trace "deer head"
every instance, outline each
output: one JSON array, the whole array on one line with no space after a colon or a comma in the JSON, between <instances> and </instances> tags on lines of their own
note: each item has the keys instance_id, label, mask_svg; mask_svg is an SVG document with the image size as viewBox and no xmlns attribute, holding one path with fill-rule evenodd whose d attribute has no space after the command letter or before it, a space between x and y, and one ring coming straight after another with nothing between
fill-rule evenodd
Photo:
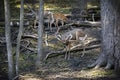
<instances>
[{"instance_id":1,"label":"deer head","mask_svg":"<svg viewBox=\"0 0 120 80\"><path fill-rule=\"evenodd\" d=\"M56 38L63 43L63 44L67 46L69 42L69 40L71 40L73 36L72 35L72 34L67 35L69 36L63 35L57 35L57 37Z\"/></svg>"}]
</instances>

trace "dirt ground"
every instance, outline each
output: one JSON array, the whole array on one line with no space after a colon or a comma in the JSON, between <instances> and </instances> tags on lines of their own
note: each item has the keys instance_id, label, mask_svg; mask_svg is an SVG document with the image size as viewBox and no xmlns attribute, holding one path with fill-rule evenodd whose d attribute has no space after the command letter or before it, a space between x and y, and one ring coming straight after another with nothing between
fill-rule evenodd
<instances>
[{"instance_id":1,"label":"dirt ground","mask_svg":"<svg viewBox=\"0 0 120 80\"><path fill-rule=\"evenodd\" d=\"M85 55L82 57L81 58L82 52L82 51L71 52L71 56L69 60L65 60L64 55L64 54L51 57L50 57L46 60L41 63L40 68L36 70L33 68L35 65L33 67L29 68L29 70L27 72L21 71L21 73L19 77L19 80L120 80L120 79L115 76L117 75L115 75L113 70L105 70L101 68L97 69L92 68L88 68L89 65L95 62L95 61L98 57L100 53L100 48L94 48L96 49L87 50L85 51ZM62 50L62 45L59 41L55 39L54 35L48 34L49 38L48 43L49 41L49 46L44 48L46 49L44 50L45 54L53 50L53 51L58 49L61 50ZM28 63L32 64L35 64L35 61L33 60L30 62ZM24 69L22 70L25 70L25 68L23 67ZM26 61L25 63L27 63Z\"/></svg>"},{"instance_id":2,"label":"dirt ground","mask_svg":"<svg viewBox=\"0 0 120 80\"><path fill-rule=\"evenodd\" d=\"M116 77L113 71L114 70L105 70L101 68L102 69L95 69L93 68L89 69L88 66L94 62L97 58L99 54L100 50L98 47L97 49L95 49L87 51L86 52L84 57L81 57L82 53L78 51L79 52L71 53L71 57L70 60L66 60L64 59L64 55L60 55L55 57L48 58L45 62L42 63L40 68L39 69L35 71L31 71L26 73L26 72L21 74L19 78L19 80L118 80L120 79Z\"/></svg>"},{"instance_id":3,"label":"dirt ground","mask_svg":"<svg viewBox=\"0 0 120 80\"><path fill-rule=\"evenodd\" d=\"M64 54L51 57L50 57L46 60L42 62L39 69L35 70L35 66L36 54L34 54L30 52L25 52L25 54L21 54L20 57L20 74L18 78L14 80L120 80L115 74L113 70L105 70L101 68L97 69L92 68L88 68L89 65L95 62L95 61L98 57L100 53L100 48L94 48L96 49L87 50L86 49L85 54L82 58L81 56L83 52L84 51L77 51L71 52L71 56L69 60L65 60L65 56ZM62 44L56 39L55 40L54 34L49 34L48 36L49 38L48 43L49 41L49 45L47 48L44 44L44 53L47 54L49 52L56 50L62 50L63 48ZM31 46L36 48L37 43L36 40L32 39L34 40L29 39L25 39L25 41L29 41ZM5 80L7 78L3 79ZM34 34L36 33L31 33Z\"/></svg>"}]
</instances>

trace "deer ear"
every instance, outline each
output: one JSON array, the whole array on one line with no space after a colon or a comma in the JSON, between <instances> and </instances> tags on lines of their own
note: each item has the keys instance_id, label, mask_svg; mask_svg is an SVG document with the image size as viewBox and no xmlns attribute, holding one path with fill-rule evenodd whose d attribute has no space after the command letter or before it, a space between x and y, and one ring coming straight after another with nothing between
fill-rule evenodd
<instances>
[{"instance_id":1,"label":"deer ear","mask_svg":"<svg viewBox=\"0 0 120 80\"><path fill-rule=\"evenodd\" d=\"M60 42L61 40L61 35L57 35L56 37Z\"/></svg>"},{"instance_id":2,"label":"deer ear","mask_svg":"<svg viewBox=\"0 0 120 80\"><path fill-rule=\"evenodd\" d=\"M50 15L54 14L53 13L49 11L48 14Z\"/></svg>"},{"instance_id":3,"label":"deer ear","mask_svg":"<svg viewBox=\"0 0 120 80\"><path fill-rule=\"evenodd\" d=\"M48 10L48 14L51 14L50 10L49 12Z\"/></svg>"},{"instance_id":4,"label":"deer ear","mask_svg":"<svg viewBox=\"0 0 120 80\"><path fill-rule=\"evenodd\" d=\"M72 34L69 34L67 38L65 39L68 40L72 39L73 35L72 37Z\"/></svg>"}]
</instances>

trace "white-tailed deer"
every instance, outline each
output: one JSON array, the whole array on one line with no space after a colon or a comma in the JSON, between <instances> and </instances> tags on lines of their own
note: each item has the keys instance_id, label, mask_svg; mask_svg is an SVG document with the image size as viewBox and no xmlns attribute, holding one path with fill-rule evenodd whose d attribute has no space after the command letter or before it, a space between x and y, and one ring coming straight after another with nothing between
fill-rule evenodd
<instances>
[{"instance_id":1,"label":"white-tailed deer","mask_svg":"<svg viewBox=\"0 0 120 80\"><path fill-rule=\"evenodd\" d=\"M61 35L56 34L56 38L60 41L62 42L65 47L66 50L65 59L69 59L70 57L70 50L73 49L74 45L72 44L75 42L80 43L77 45L82 46L83 46L83 52L82 56L84 56L85 47L84 42L87 37L87 33L86 35L84 31L83 33L83 30L79 29L74 29Z\"/></svg>"},{"instance_id":2,"label":"white-tailed deer","mask_svg":"<svg viewBox=\"0 0 120 80\"><path fill-rule=\"evenodd\" d=\"M50 23L49 28L50 26L50 30L52 30L52 24L53 24L58 28L57 31L57 33L59 29L58 24L60 21L63 27L64 23L68 21L67 17L63 14L61 13L55 13L49 12L48 15L49 13L49 18L50 22L48 23Z\"/></svg>"}]
</instances>

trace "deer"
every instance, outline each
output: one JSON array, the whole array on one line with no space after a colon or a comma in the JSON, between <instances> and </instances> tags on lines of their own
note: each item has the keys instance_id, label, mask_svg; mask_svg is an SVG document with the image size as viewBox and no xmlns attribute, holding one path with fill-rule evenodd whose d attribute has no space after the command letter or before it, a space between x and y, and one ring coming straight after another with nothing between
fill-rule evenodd
<instances>
[{"instance_id":1,"label":"deer","mask_svg":"<svg viewBox=\"0 0 120 80\"><path fill-rule=\"evenodd\" d=\"M68 19L64 14L60 13L54 13L50 12L48 13L49 15L49 25L51 32L52 30L52 24L56 25L54 26L57 27L57 33L59 31L59 27L58 24L60 21L63 27L64 23L68 21Z\"/></svg>"},{"instance_id":2,"label":"deer","mask_svg":"<svg viewBox=\"0 0 120 80\"><path fill-rule=\"evenodd\" d=\"M85 48L84 40L85 41L87 37L87 34L81 29L74 29L72 30L67 32L62 34L63 35L61 35L57 33L55 35L57 39L61 42L62 42L62 43L64 46L66 50L65 56L66 57L64 58L69 60L70 56L70 50L77 47L78 46L83 46L83 51L82 58L84 56ZM80 43L76 46L73 45L74 41L76 43Z\"/></svg>"}]
</instances>

